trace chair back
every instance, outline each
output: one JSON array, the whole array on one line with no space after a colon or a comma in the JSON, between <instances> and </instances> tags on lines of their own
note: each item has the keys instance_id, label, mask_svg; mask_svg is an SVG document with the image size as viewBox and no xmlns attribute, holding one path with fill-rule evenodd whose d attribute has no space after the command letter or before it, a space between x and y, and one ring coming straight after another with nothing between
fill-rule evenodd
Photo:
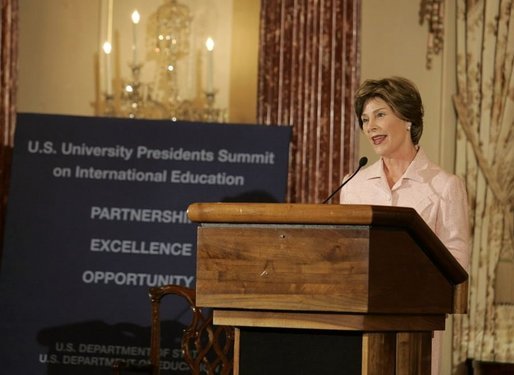
<instances>
[{"instance_id":1,"label":"chair back","mask_svg":"<svg viewBox=\"0 0 514 375\"><path fill-rule=\"evenodd\" d=\"M204 311L196 306L195 299L195 290L177 285L166 285L158 287L150 288L149 294L151 302L152 317L151 322L151 339L150 358L153 371L153 375L158 375L160 371L161 335L161 301L165 296L174 295L184 298L187 302L192 314L191 322L184 330L181 342L181 348L185 362L190 366L192 375L206 374L211 375L228 375L233 373L234 328L225 326L213 326L212 310Z\"/></svg>"}]
</instances>

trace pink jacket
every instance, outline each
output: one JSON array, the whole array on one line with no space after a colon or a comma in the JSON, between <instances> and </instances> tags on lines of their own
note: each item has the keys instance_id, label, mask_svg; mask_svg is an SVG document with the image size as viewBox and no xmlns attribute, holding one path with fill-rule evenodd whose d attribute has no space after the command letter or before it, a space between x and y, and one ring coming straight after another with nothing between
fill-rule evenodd
<instances>
[{"instance_id":1,"label":"pink jacket","mask_svg":"<svg viewBox=\"0 0 514 375\"><path fill-rule=\"evenodd\" d=\"M469 265L469 248L468 207L466 190L462 180L456 176L448 173L430 161L421 147L416 156L404 174L390 190L384 173L382 159L361 171L340 191L340 204L363 204L413 207L463 267L467 270Z\"/></svg>"},{"instance_id":2,"label":"pink jacket","mask_svg":"<svg viewBox=\"0 0 514 375\"><path fill-rule=\"evenodd\" d=\"M438 166L430 161L424 151L420 148L416 156L404 174L390 190L384 172L382 159L365 169L357 173L351 181L342 188L340 195L340 204L363 204L413 207L462 266L468 271L470 254L468 220L468 211L467 196L464 184L457 176L447 173ZM440 374L440 365L442 332L435 332L432 347L432 375Z\"/></svg>"}]
</instances>

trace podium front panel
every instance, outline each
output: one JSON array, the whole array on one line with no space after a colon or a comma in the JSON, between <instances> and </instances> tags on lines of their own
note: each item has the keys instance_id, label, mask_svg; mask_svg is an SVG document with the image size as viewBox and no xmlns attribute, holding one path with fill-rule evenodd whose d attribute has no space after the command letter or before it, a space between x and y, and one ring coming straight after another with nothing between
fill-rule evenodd
<instances>
[{"instance_id":1,"label":"podium front panel","mask_svg":"<svg viewBox=\"0 0 514 375\"><path fill-rule=\"evenodd\" d=\"M217 308L228 308L299 311L343 311L366 312L368 304L368 285L369 263L368 254L369 228L365 226L355 226L255 225L203 225L198 230L197 265L197 305Z\"/></svg>"},{"instance_id":2,"label":"podium front panel","mask_svg":"<svg viewBox=\"0 0 514 375\"><path fill-rule=\"evenodd\" d=\"M442 314L452 312L454 288L423 250L422 245L401 228L359 225L225 224L204 224L198 228L197 251L197 302L199 306L216 308L285 311L364 313Z\"/></svg>"}]
</instances>

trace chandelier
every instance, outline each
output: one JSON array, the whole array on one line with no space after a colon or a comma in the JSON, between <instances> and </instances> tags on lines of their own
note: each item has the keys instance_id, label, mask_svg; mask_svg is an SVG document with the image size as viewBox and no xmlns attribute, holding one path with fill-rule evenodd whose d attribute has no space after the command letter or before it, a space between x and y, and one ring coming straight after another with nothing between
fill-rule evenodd
<instances>
[{"instance_id":1,"label":"chandelier","mask_svg":"<svg viewBox=\"0 0 514 375\"><path fill-rule=\"evenodd\" d=\"M132 55L132 60L129 64L130 72L130 79L121 79L121 82L112 81L108 62L112 47L109 42L104 43L103 50L106 60L105 74L107 83L105 90L97 101L97 115L113 117L141 118L215 122L226 122L227 110L216 107L216 91L213 85L213 63L214 41L209 37L205 44L206 51L202 62L206 69L206 84L201 97L185 99L181 97L179 81L180 72L179 62L196 53L190 42L192 17L189 7L174 0L164 0L163 4L149 17L145 43L149 47L149 55L156 63L155 82L146 83L141 81L141 74L145 64L140 59L137 48L137 29L140 19L139 13L135 10L131 16L133 28Z\"/></svg>"}]
</instances>

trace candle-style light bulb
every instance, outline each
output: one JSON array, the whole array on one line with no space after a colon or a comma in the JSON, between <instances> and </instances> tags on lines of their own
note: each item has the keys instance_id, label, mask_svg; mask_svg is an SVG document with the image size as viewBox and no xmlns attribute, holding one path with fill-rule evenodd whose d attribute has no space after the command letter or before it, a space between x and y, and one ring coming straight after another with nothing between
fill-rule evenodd
<instances>
[{"instance_id":1,"label":"candle-style light bulb","mask_svg":"<svg viewBox=\"0 0 514 375\"><path fill-rule=\"evenodd\" d=\"M208 51L213 51L214 49L215 44L213 39L210 37L208 37L206 41L205 45Z\"/></svg>"},{"instance_id":2,"label":"candle-style light bulb","mask_svg":"<svg viewBox=\"0 0 514 375\"><path fill-rule=\"evenodd\" d=\"M131 15L131 17L133 25L133 42L132 46L133 58L133 65L136 66L137 64L137 25L140 21L141 18L139 12L136 10L134 10Z\"/></svg>"},{"instance_id":3,"label":"candle-style light bulb","mask_svg":"<svg viewBox=\"0 0 514 375\"><path fill-rule=\"evenodd\" d=\"M102 46L102 49L105 55L105 76L106 90L106 94L111 95L112 93L111 69L110 56L112 50L112 46L110 42L109 41L105 41Z\"/></svg>"},{"instance_id":4,"label":"candle-style light bulb","mask_svg":"<svg viewBox=\"0 0 514 375\"><path fill-rule=\"evenodd\" d=\"M207 50L206 69L207 69L206 76L206 92L210 94L214 93L213 82L213 56L214 44L215 46L214 40L210 37L208 37L205 43L205 45Z\"/></svg>"},{"instance_id":5,"label":"candle-style light bulb","mask_svg":"<svg viewBox=\"0 0 514 375\"><path fill-rule=\"evenodd\" d=\"M131 16L132 21L134 24L138 24L140 21L140 15L138 11L136 10L134 10Z\"/></svg>"},{"instance_id":6,"label":"candle-style light bulb","mask_svg":"<svg viewBox=\"0 0 514 375\"><path fill-rule=\"evenodd\" d=\"M102 47L103 50L106 55L109 55L111 53L112 49L111 43L109 41L105 41Z\"/></svg>"}]
</instances>

